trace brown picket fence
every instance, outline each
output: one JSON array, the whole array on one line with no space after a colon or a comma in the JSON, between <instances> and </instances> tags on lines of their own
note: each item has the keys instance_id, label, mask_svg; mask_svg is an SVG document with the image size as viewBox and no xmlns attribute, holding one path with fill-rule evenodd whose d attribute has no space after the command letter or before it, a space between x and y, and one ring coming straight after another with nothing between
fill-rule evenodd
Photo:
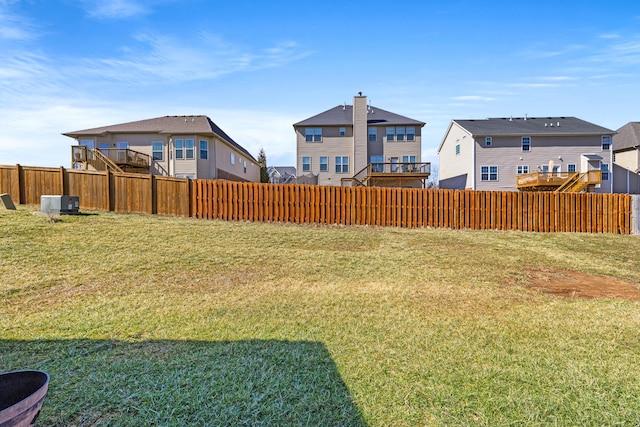
<instances>
[{"instance_id":1,"label":"brown picket fence","mask_svg":"<svg viewBox=\"0 0 640 427\"><path fill-rule=\"evenodd\" d=\"M246 183L217 180L194 180L139 174L116 174L109 172L94 172L60 168L16 166L0 166L0 193L9 193L14 201L21 204L40 204L40 195L79 195L81 209L107 210L122 213L144 213L236 221L285 222L303 224L332 224L416 228L424 227L481 230L515 230L539 232L575 232L632 234L632 197L627 194L613 194L530 192L506 192L364 187L339 187Z\"/></svg>"}]
</instances>

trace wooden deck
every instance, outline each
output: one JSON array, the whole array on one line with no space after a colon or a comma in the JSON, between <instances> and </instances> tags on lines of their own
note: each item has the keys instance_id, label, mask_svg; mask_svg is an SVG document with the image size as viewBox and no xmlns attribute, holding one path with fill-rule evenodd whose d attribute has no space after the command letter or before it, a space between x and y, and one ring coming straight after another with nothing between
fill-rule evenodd
<instances>
[{"instance_id":1,"label":"wooden deck","mask_svg":"<svg viewBox=\"0 0 640 427\"><path fill-rule=\"evenodd\" d=\"M550 191L573 192L580 192L593 186L602 183L602 173L598 169L593 171L583 172L538 172L519 175L516 179L517 188L521 191Z\"/></svg>"},{"instance_id":2,"label":"wooden deck","mask_svg":"<svg viewBox=\"0 0 640 427\"><path fill-rule=\"evenodd\" d=\"M352 178L346 178L342 180L343 186L391 187L422 188L426 179L430 177L430 163L374 163L369 164Z\"/></svg>"}]
</instances>

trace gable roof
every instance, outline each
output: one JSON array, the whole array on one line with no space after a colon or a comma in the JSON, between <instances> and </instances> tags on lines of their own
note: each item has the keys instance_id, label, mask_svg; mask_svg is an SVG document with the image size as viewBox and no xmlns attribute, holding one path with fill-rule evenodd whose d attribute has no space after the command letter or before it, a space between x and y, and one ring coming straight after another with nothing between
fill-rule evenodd
<instances>
[{"instance_id":1,"label":"gable roof","mask_svg":"<svg viewBox=\"0 0 640 427\"><path fill-rule=\"evenodd\" d=\"M613 138L613 147L614 151L621 151L627 149L631 149L640 147L640 122L629 122L618 130L616 135Z\"/></svg>"},{"instance_id":2,"label":"gable roof","mask_svg":"<svg viewBox=\"0 0 640 427\"><path fill-rule=\"evenodd\" d=\"M473 135L483 136L532 135L575 135L614 134L614 131L574 117L528 117L524 118L491 118L476 120L452 120Z\"/></svg>"},{"instance_id":3,"label":"gable roof","mask_svg":"<svg viewBox=\"0 0 640 427\"><path fill-rule=\"evenodd\" d=\"M304 126L349 126L353 125L353 105L340 105L309 118L294 124L293 127ZM372 106L368 108L367 123L372 124L405 125L414 125L422 127L425 123Z\"/></svg>"},{"instance_id":4,"label":"gable roof","mask_svg":"<svg viewBox=\"0 0 640 427\"><path fill-rule=\"evenodd\" d=\"M243 147L237 143L216 125L208 116L200 115L191 115L187 116L167 116L119 124L63 133L63 135L75 138L82 136L97 136L109 134L128 133L152 133L172 135L213 135L217 136L250 158L255 162L255 158Z\"/></svg>"}]
</instances>

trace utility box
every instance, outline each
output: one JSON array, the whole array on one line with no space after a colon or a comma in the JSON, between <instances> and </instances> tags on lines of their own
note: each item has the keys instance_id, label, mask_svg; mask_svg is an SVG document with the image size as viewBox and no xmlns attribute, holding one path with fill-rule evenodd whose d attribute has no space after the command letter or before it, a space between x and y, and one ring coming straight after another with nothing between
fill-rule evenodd
<instances>
[{"instance_id":1,"label":"utility box","mask_svg":"<svg viewBox=\"0 0 640 427\"><path fill-rule=\"evenodd\" d=\"M51 214L79 214L79 196L55 195L41 195L41 212Z\"/></svg>"}]
</instances>

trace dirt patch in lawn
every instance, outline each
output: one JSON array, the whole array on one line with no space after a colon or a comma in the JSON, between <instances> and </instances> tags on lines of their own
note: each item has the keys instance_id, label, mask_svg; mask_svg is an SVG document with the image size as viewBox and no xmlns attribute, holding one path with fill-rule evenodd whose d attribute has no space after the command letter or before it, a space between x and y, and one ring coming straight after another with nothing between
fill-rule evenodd
<instances>
[{"instance_id":1,"label":"dirt patch in lawn","mask_svg":"<svg viewBox=\"0 0 640 427\"><path fill-rule=\"evenodd\" d=\"M568 298L582 298L586 299L601 298L610 298L640 301L640 288L620 279L566 270L551 270L529 269L530 280L527 287L541 292Z\"/></svg>"}]
</instances>

